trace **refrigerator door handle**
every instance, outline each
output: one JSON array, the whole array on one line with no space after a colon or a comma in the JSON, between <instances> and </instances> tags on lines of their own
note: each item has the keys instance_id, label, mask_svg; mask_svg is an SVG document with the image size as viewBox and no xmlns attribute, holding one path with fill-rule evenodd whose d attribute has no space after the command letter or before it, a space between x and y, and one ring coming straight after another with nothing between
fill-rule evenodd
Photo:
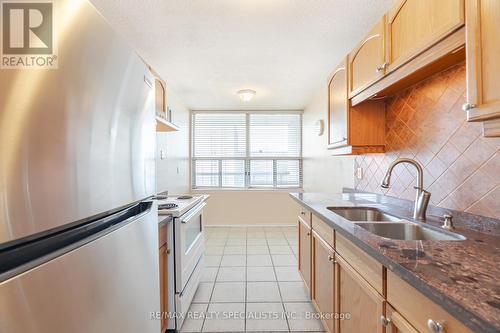
<instances>
[{"instance_id":1,"label":"refrigerator door handle","mask_svg":"<svg viewBox=\"0 0 500 333\"><path fill-rule=\"evenodd\" d=\"M90 222L84 223L60 232L41 237L35 240L5 249L0 250L0 283L10 278L53 259L88 243L111 232L137 220L152 212L154 203L150 202L142 202L110 215Z\"/></svg>"}]
</instances>

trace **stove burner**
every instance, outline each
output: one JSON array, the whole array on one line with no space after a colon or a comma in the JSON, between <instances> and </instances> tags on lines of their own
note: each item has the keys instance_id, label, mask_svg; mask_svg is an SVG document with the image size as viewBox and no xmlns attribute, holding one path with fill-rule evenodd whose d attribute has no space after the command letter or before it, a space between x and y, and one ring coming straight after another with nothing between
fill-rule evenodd
<instances>
[{"instance_id":1,"label":"stove burner","mask_svg":"<svg viewBox=\"0 0 500 333\"><path fill-rule=\"evenodd\" d=\"M159 195L155 196L151 199L154 200L164 200L168 199L168 196L166 195Z\"/></svg>"},{"instance_id":2,"label":"stove burner","mask_svg":"<svg viewBox=\"0 0 500 333\"><path fill-rule=\"evenodd\" d=\"M187 195L183 195L178 197L177 198L177 199L182 200L192 199L194 197Z\"/></svg>"},{"instance_id":3,"label":"stove burner","mask_svg":"<svg viewBox=\"0 0 500 333\"><path fill-rule=\"evenodd\" d=\"M177 208L178 206L177 204L173 203L165 203L167 204L162 204L158 205L158 209L161 210Z\"/></svg>"}]
</instances>

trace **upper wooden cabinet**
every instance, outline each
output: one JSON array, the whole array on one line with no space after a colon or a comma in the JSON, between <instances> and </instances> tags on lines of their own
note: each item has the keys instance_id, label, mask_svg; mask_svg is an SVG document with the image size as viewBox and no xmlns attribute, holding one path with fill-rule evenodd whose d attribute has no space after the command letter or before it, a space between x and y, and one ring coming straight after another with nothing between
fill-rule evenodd
<instances>
[{"instance_id":1,"label":"upper wooden cabinet","mask_svg":"<svg viewBox=\"0 0 500 333\"><path fill-rule=\"evenodd\" d=\"M500 100L500 83L499 79L500 71L500 63L499 59L500 49L500 35L498 32L498 24L500 21L500 1L496 0L466 0L466 7L467 18L466 33L467 75L467 103L462 107L467 113L468 121L482 121L487 120L484 124L484 132L485 136L500 136Z\"/></svg>"},{"instance_id":2,"label":"upper wooden cabinet","mask_svg":"<svg viewBox=\"0 0 500 333\"><path fill-rule=\"evenodd\" d=\"M372 29L359 45L349 54L349 70L350 74L349 91L349 97L351 97L382 77L385 72L385 44L384 40L385 30L385 15L382 20L372 28Z\"/></svg>"},{"instance_id":3,"label":"upper wooden cabinet","mask_svg":"<svg viewBox=\"0 0 500 333\"><path fill-rule=\"evenodd\" d=\"M402 0L387 15L387 23L386 28L387 42L386 53L387 69L386 73L390 72L404 64L460 27L465 24L464 4L464 0Z\"/></svg>"},{"instance_id":4,"label":"upper wooden cabinet","mask_svg":"<svg viewBox=\"0 0 500 333\"><path fill-rule=\"evenodd\" d=\"M349 102L348 104L347 89L347 71L346 60L339 64L332 74L328 84L328 144L330 148L346 145L347 141L347 128L348 124L347 121Z\"/></svg>"},{"instance_id":5,"label":"upper wooden cabinet","mask_svg":"<svg viewBox=\"0 0 500 333\"><path fill-rule=\"evenodd\" d=\"M347 58L334 70L328 82L328 148L332 150L332 154L337 155L343 155L384 152L385 142L385 103L382 101L368 101L353 108L348 98L348 80L349 72L347 66Z\"/></svg>"},{"instance_id":6,"label":"upper wooden cabinet","mask_svg":"<svg viewBox=\"0 0 500 333\"><path fill-rule=\"evenodd\" d=\"M165 85L160 79L156 78L155 81L155 108L157 115L162 113L166 113L167 110L166 93Z\"/></svg>"},{"instance_id":7,"label":"upper wooden cabinet","mask_svg":"<svg viewBox=\"0 0 500 333\"><path fill-rule=\"evenodd\" d=\"M156 125L156 132L165 132L178 131L179 127L172 123L171 119L167 119L168 108L167 100L166 83L152 67L148 65L148 67L151 72L155 77L154 87L155 99Z\"/></svg>"}]
</instances>

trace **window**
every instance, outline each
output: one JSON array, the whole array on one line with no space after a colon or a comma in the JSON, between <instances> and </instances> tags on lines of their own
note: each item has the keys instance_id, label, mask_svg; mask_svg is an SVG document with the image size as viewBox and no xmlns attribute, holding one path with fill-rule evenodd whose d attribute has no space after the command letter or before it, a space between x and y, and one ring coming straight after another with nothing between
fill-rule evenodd
<instances>
[{"instance_id":1,"label":"window","mask_svg":"<svg viewBox=\"0 0 500 333\"><path fill-rule=\"evenodd\" d=\"M192 112L192 188L297 188L302 186L301 112L279 112L274 113L260 112Z\"/></svg>"}]
</instances>

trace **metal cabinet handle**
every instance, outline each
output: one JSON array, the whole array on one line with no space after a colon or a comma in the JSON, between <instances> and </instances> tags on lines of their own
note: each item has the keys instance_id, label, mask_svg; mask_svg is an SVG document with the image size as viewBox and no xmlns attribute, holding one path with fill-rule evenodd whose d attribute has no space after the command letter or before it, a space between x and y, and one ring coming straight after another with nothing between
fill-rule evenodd
<instances>
[{"instance_id":1,"label":"metal cabinet handle","mask_svg":"<svg viewBox=\"0 0 500 333\"><path fill-rule=\"evenodd\" d=\"M330 255L329 254L328 259L329 261L335 263L336 263L334 256Z\"/></svg>"},{"instance_id":2,"label":"metal cabinet handle","mask_svg":"<svg viewBox=\"0 0 500 333\"><path fill-rule=\"evenodd\" d=\"M464 111L468 111L474 108L478 105L470 103L466 103L462 105L462 110Z\"/></svg>"},{"instance_id":3,"label":"metal cabinet handle","mask_svg":"<svg viewBox=\"0 0 500 333\"><path fill-rule=\"evenodd\" d=\"M433 319L428 319L427 323L428 329L429 327L430 332L435 333L445 332L444 328L444 324L442 322L431 320Z\"/></svg>"},{"instance_id":4,"label":"metal cabinet handle","mask_svg":"<svg viewBox=\"0 0 500 333\"><path fill-rule=\"evenodd\" d=\"M376 67L376 72L381 72L385 70L389 65L386 61L385 63L384 63L381 65Z\"/></svg>"},{"instance_id":5,"label":"metal cabinet handle","mask_svg":"<svg viewBox=\"0 0 500 333\"><path fill-rule=\"evenodd\" d=\"M391 320L383 315L381 315L380 318L380 323L385 327L387 327L391 322Z\"/></svg>"},{"instance_id":6,"label":"metal cabinet handle","mask_svg":"<svg viewBox=\"0 0 500 333\"><path fill-rule=\"evenodd\" d=\"M309 236L312 234L310 232L306 232L306 235Z\"/></svg>"}]
</instances>

